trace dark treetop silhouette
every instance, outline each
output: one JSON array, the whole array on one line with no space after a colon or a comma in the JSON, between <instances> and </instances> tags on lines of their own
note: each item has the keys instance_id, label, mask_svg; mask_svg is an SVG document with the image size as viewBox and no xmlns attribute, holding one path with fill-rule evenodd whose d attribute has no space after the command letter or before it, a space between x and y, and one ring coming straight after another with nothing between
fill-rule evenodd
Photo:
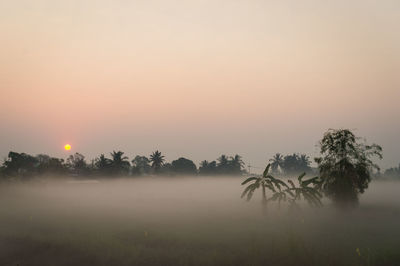
<instances>
[{"instance_id":1,"label":"dark treetop silhouette","mask_svg":"<svg viewBox=\"0 0 400 266\"><path fill-rule=\"evenodd\" d=\"M233 156L222 155L216 160L209 161L205 160L201 161L198 169L193 161L182 157L167 163L163 154L157 150L152 153L149 157L138 155L130 162L123 151L113 151L108 158L103 154L88 163L84 155L77 153L71 155L65 160L48 156L44 154L33 156L25 153L9 152L8 156L0 167L0 176L4 179L24 179L39 175L53 176L68 175L79 177L108 177L150 175L207 175L211 176L224 175L240 175L248 173L244 170L244 164L241 156L237 154ZM269 160L271 164L271 173L277 176L287 177L299 175L304 172L308 174L320 174L326 181L324 186L326 194L333 199L340 193L345 193L340 198L345 196L356 201L358 193L362 193L366 189L373 174L372 170L377 167L369 158L374 155L381 157L381 148L377 145L367 145L359 142L352 132L348 130L331 130L324 134L324 139L320 142L321 148L321 157L316 159L319 169L311 168L310 158L305 154L294 153L288 155L276 154ZM400 166L385 171L383 177L400 179ZM348 192L344 192L345 188L341 188L339 192L333 188L343 186L342 182L348 182L352 184ZM350 178L337 182L339 176L346 176ZM333 169L341 169L340 172Z\"/></svg>"},{"instance_id":2,"label":"dark treetop silhouette","mask_svg":"<svg viewBox=\"0 0 400 266\"><path fill-rule=\"evenodd\" d=\"M364 192L371 180L371 174L373 169L379 169L378 165L373 162L371 158L376 157L382 160L382 148L375 144L369 145L355 136L349 129L341 129L337 130L331 129L325 133L320 143L320 151L321 157L315 158L317 163L322 181L322 188L326 195L332 199L336 205L344 207L358 204L358 195Z\"/></svg>"},{"instance_id":3,"label":"dark treetop silhouette","mask_svg":"<svg viewBox=\"0 0 400 266\"><path fill-rule=\"evenodd\" d=\"M193 161L182 157L169 163L165 163L165 158L160 151L153 152L149 157L137 155L130 163L128 158L123 151L114 151L110 153L111 158L108 158L103 154L88 163L84 155L77 153L70 155L66 160L55 158L42 154L35 156L23 153L9 152L8 157L4 162L0 168L0 176L4 179L18 179L22 180L36 176L41 176L45 175L49 177L54 176L67 175L84 178L89 177L111 177L128 176L151 175L240 175L244 173L244 164L240 155L231 156L222 155L219 159L219 162L213 161L210 163L204 161L200 163L200 168L198 169Z\"/></svg>"}]
</instances>

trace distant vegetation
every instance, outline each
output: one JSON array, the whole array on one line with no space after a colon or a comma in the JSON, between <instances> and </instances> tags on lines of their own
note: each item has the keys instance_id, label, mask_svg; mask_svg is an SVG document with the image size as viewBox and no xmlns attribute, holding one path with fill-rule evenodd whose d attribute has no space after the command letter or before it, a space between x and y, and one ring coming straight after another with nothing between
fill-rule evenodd
<instances>
[{"instance_id":1,"label":"distant vegetation","mask_svg":"<svg viewBox=\"0 0 400 266\"><path fill-rule=\"evenodd\" d=\"M138 155L131 160L121 151L113 151L108 156L103 154L89 161L80 153L72 154L65 159L57 158L42 154L34 156L29 154L10 151L0 167L0 177L15 179L25 179L35 176L56 176L67 175L86 178L130 176L163 175L169 176L178 175L197 175L206 176L229 175L239 176L245 174L252 174L245 168L251 169L251 164L246 167L241 156L237 154L233 156L222 155L214 161L203 160L199 163L199 167L190 159L182 157L167 163L164 156L158 149L148 156ZM292 177L304 173L308 175L332 175L334 172L326 172L329 164L333 163L332 153L324 160L317 157L318 168L311 167L311 160L308 155L301 153L285 154L277 153L269 160L271 174L277 177ZM371 177L380 178L391 178L400 179L400 166L388 169L382 174L378 171L373 173L373 169L379 169L367 158L373 155L381 155L377 145L370 146L354 142L358 139L353 136L355 141L347 148L356 145L353 150L349 150L346 156L350 163L358 158L358 166L364 165L369 171L369 175L362 178L368 181ZM329 143L330 137L325 136L321 143L321 154L329 152ZM361 181L358 187L360 194L368 182ZM356 157L362 155L364 159ZM342 160L338 156L335 160ZM360 150L363 146L364 151Z\"/></svg>"},{"instance_id":2,"label":"distant vegetation","mask_svg":"<svg viewBox=\"0 0 400 266\"><path fill-rule=\"evenodd\" d=\"M248 173L245 169L245 164L241 156L237 154L233 156L222 155L215 160L211 161L205 160L201 161L198 168L192 160L181 157L171 162L166 162L163 154L159 150L152 152L149 157L138 155L131 160L121 151L112 151L108 157L103 154L88 162L84 155L78 153L72 154L65 159L51 157L44 154L40 154L35 156L24 153L10 152L0 168L0 174L4 177L15 178L26 178L38 175L71 175L77 177L92 177L107 176L111 177L126 176L157 175L200 175L205 176L228 175L240 176ZM272 172L276 175L281 176L288 176L297 175L301 173L316 173L315 169L311 169L311 162L308 155L296 153L284 156L278 153L270 160Z\"/></svg>"},{"instance_id":3,"label":"distant vegetation","mask_svg":"<svg viewBox=\"0 0 400 266\"><path fill-rule=\"evenodd\" d=\"M400 162L398 167L396 167L390 168L385 171L384 173L384 177L391 178L395 178L400 180Z\"/></svg>"},{"instance_id":4,"label":"distant vegetation","mask_svg":"<svg viewBox=\"0 0 400 266\"><path fill-rule=\"evenodd\" d=\"M309 157L305 154L296 154L296 153L289 155L284 156L277 152L273 157L273 158L269 160L271 164L271 169L273 174L281 175L286 176L296 175L300 173L312 173L311 162Z\"/></svg>"},{"instance_id":5,"label":"distant vegetation","mask_svg":"<svg viewBox=\"0 0 400 266\"><path fill-rule=\"evenodd\" d=\"M159 150L152 152L149 157L137 155L131 162L123 151L112 151L109 158L102 154L90 162L87 161L84 155L77 153L70 155L66 160L52 157L42 154L34 156L24 153L10 152L0 168L0 174L5 178L13 178L26 179L35 176L53 176L68 175L85 178L90 177L111 177L150 175L233 175L239 176L245 173L242 157L238 155L232 156L221 155L216 161L202 161L198 170L196 165L192 160L181 157L169 163L166 162L163 154Z\"/></svg>"}]
</instances>

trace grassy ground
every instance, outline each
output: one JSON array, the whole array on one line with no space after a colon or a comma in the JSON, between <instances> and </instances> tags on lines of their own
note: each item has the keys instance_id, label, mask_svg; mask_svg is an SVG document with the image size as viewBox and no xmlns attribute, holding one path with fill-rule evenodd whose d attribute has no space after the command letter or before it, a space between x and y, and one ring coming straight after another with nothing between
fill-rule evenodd
<instances>
[{"instance_id":1,"label":"grassy ground","mask_svg":"<svg viewBox=\"0 0 400 266\"><path fill-rule=\"evenodd\" d=\"M261 209L260 202L246 203L238 199L241 189L239 179L220 179L215 181L207 180L161 180L119 181L111 184L69 185L62 184L3 186L0 191L0 265L400 265L400 208L395 201L399 196L388 197L387 193L396 192L390 184L391 190L384 185L373 185L371 196L362 200L362 205L358 210L344 212L333 210L329 206L316 210L305 209L297 213L289 213L283 209L279 211L272 206L265 214Z\"/></svg>"}]
</instances>

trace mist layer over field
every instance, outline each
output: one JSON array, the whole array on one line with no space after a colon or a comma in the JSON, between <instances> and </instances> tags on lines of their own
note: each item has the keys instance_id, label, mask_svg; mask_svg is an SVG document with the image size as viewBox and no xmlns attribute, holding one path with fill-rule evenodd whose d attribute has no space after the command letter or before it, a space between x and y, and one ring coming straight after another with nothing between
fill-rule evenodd
<instances>
[{"instance_id":1,"label":"mist layer over field","mask_svg":"<svg viewBox=\"0 0 400 266\"><path fill-rule=\"evenodd\" d=\"M92 182L81 182L64 180L54 181L41 181L17 184L3 184L0 188L0 265L7 265L268 265L397 265L400 261L400 226L400 182L373 182L361 200L360 208L353 211L338 211L329 206L329 201L322 209L310 209L304 206L301 212L290 213L284 207L279 210L271 204L267 212L263 211L258 196L250 203L239 198L243 188L240 184L243 178L215 177L211 178L190 177L186 178L142 178Z\"/></svg>"}]
</instances>

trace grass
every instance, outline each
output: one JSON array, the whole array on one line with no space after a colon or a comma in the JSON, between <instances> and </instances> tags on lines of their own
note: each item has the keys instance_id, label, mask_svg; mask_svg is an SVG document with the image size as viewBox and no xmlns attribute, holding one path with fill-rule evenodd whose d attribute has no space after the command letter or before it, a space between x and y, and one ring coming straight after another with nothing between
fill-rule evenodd
<instances>
[{"instance_id":1,"label":"grass","mask_svg":"<svg viewBox=\"0 0 400 266\"><path fill-rule=\"evenodd\" d=\"M400 208L396 205L374 205L371 197L358 210L351 212L339 212L326 207L322 209L306 209L298 213L289 213L283 210L277 211L271 207L265 215L261 212L260 202L246 203L240 201L240 179L216 180L225 196L220 199L215 184L201 181L171 181L174 185L158 180L115 185L83 188L78 186L17 187L0 189L0 265L400 265L400 233L398 229L400 220ZM157 185L166 189L151 195L151 187ZM174 189L186 191L183 195L176 194ZM224 182L230 182L231 186L223 187ZM208 193L194 193L202 189Z\"/></svg>"}]
</instances>

